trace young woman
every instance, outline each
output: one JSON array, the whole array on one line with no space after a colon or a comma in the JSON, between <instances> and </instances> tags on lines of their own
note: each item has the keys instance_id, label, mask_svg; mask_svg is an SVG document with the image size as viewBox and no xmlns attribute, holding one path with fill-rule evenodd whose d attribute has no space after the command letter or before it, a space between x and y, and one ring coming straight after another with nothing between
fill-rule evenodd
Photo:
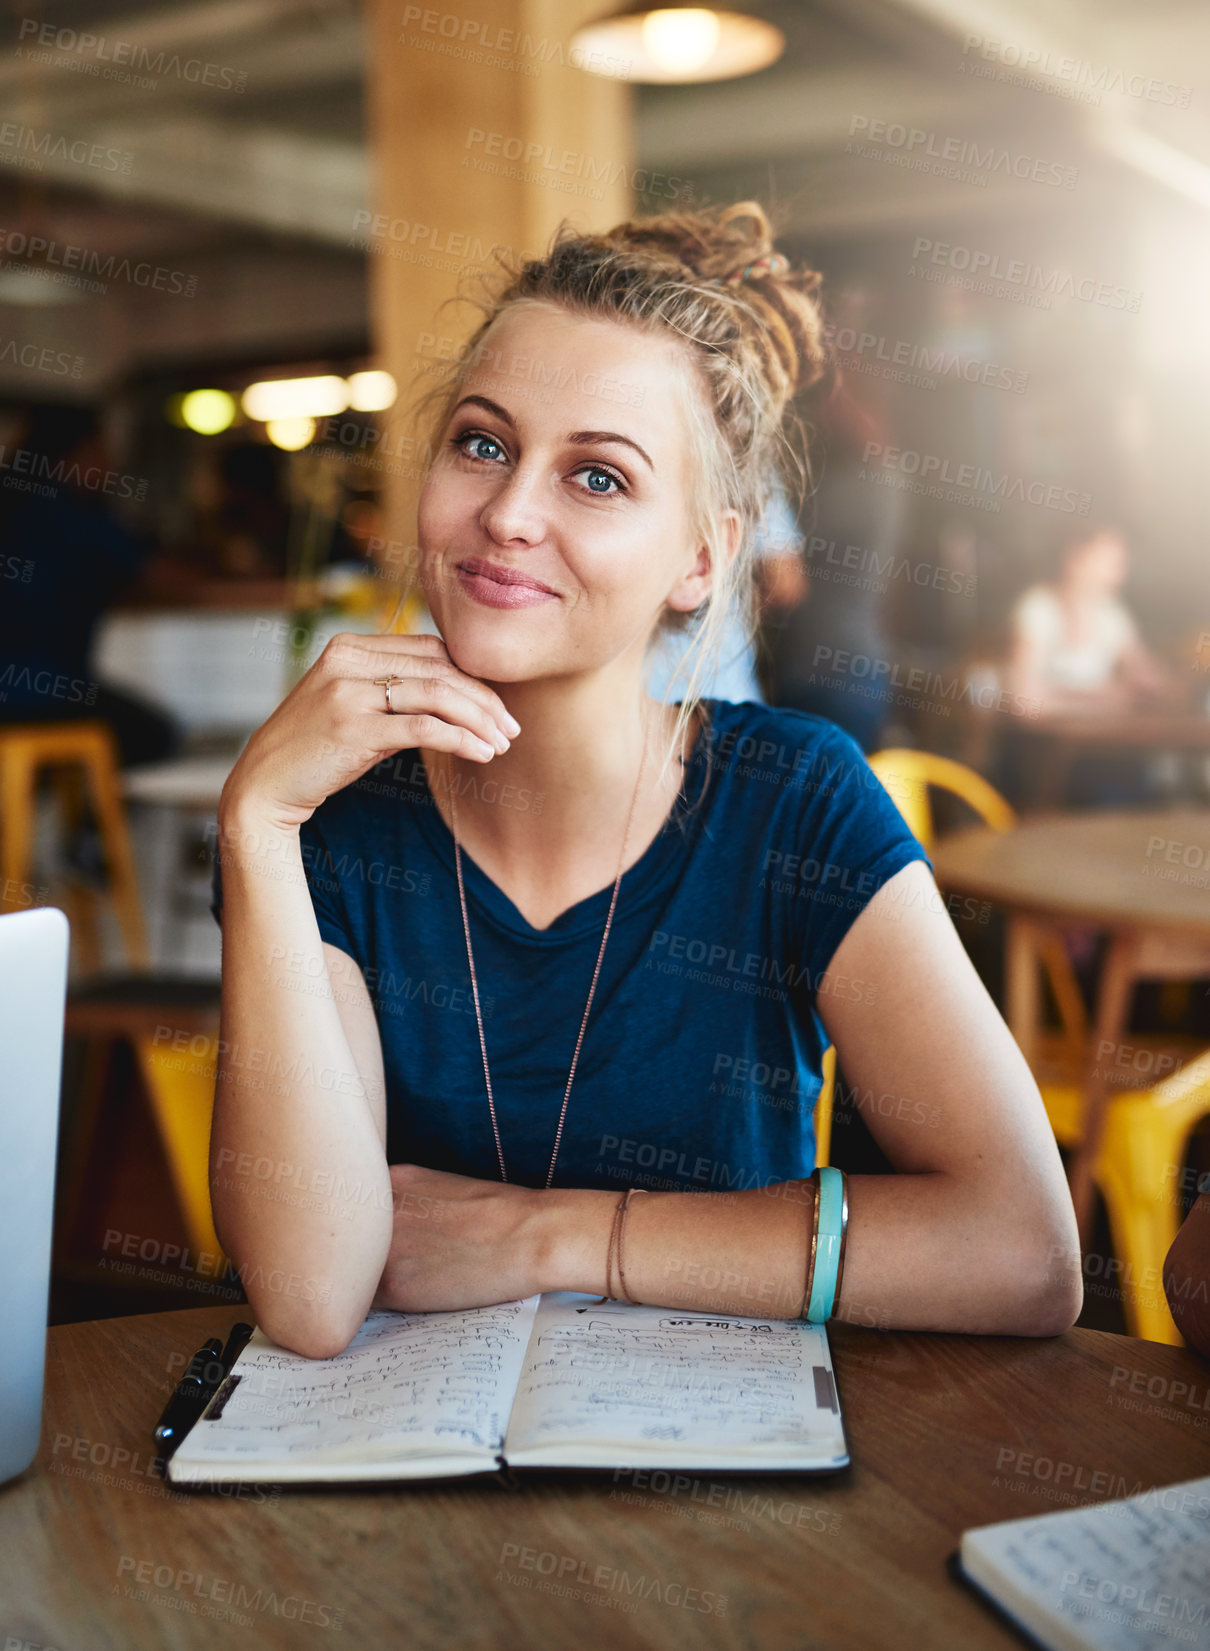
<instances>
[{"instance_id":1,"label":"young woman","mask_svg":"<svg viewBox=\"0 0 1210 1651\"><path fill-rule=\"evenodd\" d=\"M846 1245L834 1316L870 1325L1043 1336L1069 1328L1082 1303L1076 1229L1059 1159L1032 1076L964 954L920 849L850 738L810 715L695 695L730 603L751 588L751 548L792 398L824 371L816 275L789 269L757 204L626 222L602 237L561 230L546 258L513 271L442 394L435 449L418 508L421 577L440 636L339 636L249 742L225 786L220 811L224 1062L217 1085L211 1156L215 1223L266 1334L312 1357L343 1350L371 1307L426 1311L485 1305L559 1287L689 1309L804 1316L816 1202L812 1112L829 1039L894 1174L851 1177ZM642 691L644 653L658 631L705 618L684 697L665 707Z\"/></svg>"},{"instance_id":2,"label":"young woman","mask_svg":"<svg viewBox=\"0 0 1210 1651\"><path fill-rule=\"evenodd\" d=\"M1064 545L1061 574L1055 583L1033 585L1019 599L1012 615L1012 651L1009 663L1010 687L1041 713L1090 710L1110 715L1128 710L1171 689L1170 675L1141 641L1132 614L1119 595L1129 570L1129 552L1121 533L1108 525L1077 529Z\"/></svg>"}]
</instances>

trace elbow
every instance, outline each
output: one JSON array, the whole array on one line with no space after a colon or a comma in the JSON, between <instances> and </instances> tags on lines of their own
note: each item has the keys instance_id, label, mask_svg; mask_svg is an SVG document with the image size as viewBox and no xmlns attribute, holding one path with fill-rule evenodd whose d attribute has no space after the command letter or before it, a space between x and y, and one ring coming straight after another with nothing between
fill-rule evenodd
<instances>
[{"instance_id":1,"label":"elbow","mask_svg":"<svg viewBox=\"0 0 1210 1651\"><path fill-rule=\"evenodd\" d=\"M245 1265L237 1269L255 1320L264 1335L281 1348L315 1360L335 1357L346 1349L364 1322L368 1306L358 1294L346 1287L335 1287L328 1278L304 1277L283 1267L267 1268Z\"/></svg>"},{"instance_id":2,"label":"elbow","mask_svg":"<svg viewBox=\"0 0 1210 1651\"><path fill-rule=\"evenodd\" d=\"M280 1303L256 1313L257 1321L264 1334L279 1347L312 1360L321 1360L335 1357L346 1350L364 1322L364 1315L354 1317L331 1310L330 1303L308 1311L283 1312Z\"/></svg>"},{"instance_id":3,"label":"elbow","mask_svg":"<svg viewBox=\"0 0 1210 1651\"><path fill-rule=\"evenodd\" d=\"M1033 1201L1009 1214L1003 1211L1000 1220L984 1230L979 1269L968 1276L975 1290L964 1328L977 1334L1040 1338L1062 1336L1076 1325L1084 1305L1082 1254L1074 1214L1068 1199L1053 1199L1040 1205Z\"/></svg>"},{"instance_id":4,"label":"elbow","mask_svg":"<svg viewBox=\"0 0 1210 1651\"><path fill-rule=\"evenodd\" d=\"M1083 1309L1084 1297L1081 1253L1073 1221L1070 1231L1054 1232L1042 1242L1036 1230L1021 1241L1015 1271L1017 1309L1012 1326L1006 1333L1025 1336L1052 1337L1064 1334L1075 1326Z\"/></svg>"},{"instance_id":5,"label":"elbow","mask_svg":"<svg viewBox=\"0 0 1210 1651\"><path fill-rule=\"evenodd\" d=\"M1078 1270L1060 1283L1043 1279L1041 1289L1034 1302L1030 1326L1021 1333L1041 1337L1059 1336L1074 1328L1083 1309L1084 1297L1082 1279Z\"/></svg>"},{"instance_id":6,"label":"elbow","mask_svg":"<svg viewBox=\"0 0 1210 1651\"><path fill-rule=\"evenodd\" d=\"M1057 1176L1051 1184L1037 1188L1033 1197L1022 1196L1004 1239L1003 1253L1011 1258L1012 1292L1016 1307L1014 1323L1003 1333L1041 1338L1061 1336L1075 1327L1084 1306L1083 1258L1075 1212L1066 1182Z\"/></svg>"},{"instance_id":7,"label":"elbow","mask_svg":"<svg viewBox=\"0 0 1210 1651\"><path fill-rule=\"evenodd\" d=\"M228 1226L216 1209L216 1232L242 1286L253 1318L264 1335L281 1348L316 1361L336 1356L346 1349L363 1324L370 1307L370 1290L319 1266L307 1273L288 1265L241 1257L241 1247L228 1239Z\"/></svg>"}]
</instances>

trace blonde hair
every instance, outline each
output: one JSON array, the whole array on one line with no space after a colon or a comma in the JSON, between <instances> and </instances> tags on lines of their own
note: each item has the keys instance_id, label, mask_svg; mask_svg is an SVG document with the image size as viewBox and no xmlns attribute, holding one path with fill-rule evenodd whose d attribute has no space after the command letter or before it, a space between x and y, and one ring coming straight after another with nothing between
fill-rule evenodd
<instances>
[{"instance_id":1,"label":"blonde hair","mask_svg":"<svg viewBox=\"0 0 1210 1651\"><path fill-rule=\"evenodd\" d=\"M755 632L754 537L778 476L799 505L809 477L805 429L790 409L794 397L830 376L818 295L822 277L814 269L794 268L774 249L771 222L757 201L745 201L728 206L669 212L625 222L602 234L584 233L563 220L543 257L519 262L497 252L499 270L481 277L487 292L450 299L471 301L484 317L459 359L415 407L416 415L436 404L430 449L434 451L470 372L487 350L487 335L503 315L522 305L552 304L585 318L621 320L652 334L682 340L701 394L689 396L685 432L691 455L691 519L695 539L710 546L714 575L708 598L689 614L665 608L648 642L701 621L698 636L673 675L686 681L661 774L679 749L719 653L729 612L738 611L747 642ZM743 526L734 558L723 555L723 515L736 511Z\"/></svg>"}]
</instances>

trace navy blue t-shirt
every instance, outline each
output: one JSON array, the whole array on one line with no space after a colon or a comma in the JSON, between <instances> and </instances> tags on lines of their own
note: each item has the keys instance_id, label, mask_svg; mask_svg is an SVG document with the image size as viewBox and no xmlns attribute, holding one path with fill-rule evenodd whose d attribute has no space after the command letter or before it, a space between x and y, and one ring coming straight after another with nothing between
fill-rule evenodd
<instances>
[{"instance_id":1,"label":"navy blue t-shirt","mask_svg":"<svg viewBox=\"0 0 1210 1651\"><path fill-rule=\"evenodd\" d=\"M657 1190L733 1190L807 1176L814 1167L813 1111L827 1039L816 1010L818 987L844 934L875 892L908 862L927 858L853 740L821 717L761 704L709 699L676 805L642 858L625 873L570 1099L553 1184L597 1188L637 1185ZM418 749L395 753L325 801L301 829L303 861L321 936L359 963L375 1007L385 1062L389 1163L410 1162L491 1180L499 1178L458 895L452 835L434 801ZM464 850L463 873L492 1087L508 1178L519 1184L543 1186L613 884L575 904L544 930L534 929ZM502 785L488 767L462 782L499 805L537 814L542 796ZM839 976L828 984L836 996L874 1004L870 983ZM222 884L215 864L213 912L219 917Z\"/></svg>"}]
</instances>

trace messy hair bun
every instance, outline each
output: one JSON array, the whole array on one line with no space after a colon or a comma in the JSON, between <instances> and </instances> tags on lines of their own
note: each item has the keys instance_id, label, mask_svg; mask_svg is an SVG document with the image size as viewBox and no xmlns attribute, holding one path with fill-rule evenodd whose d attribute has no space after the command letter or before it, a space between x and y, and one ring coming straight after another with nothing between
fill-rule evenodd
<instances>
[{"instance_id":1,"label":"messy hair bun","mask_svg":"<svg viewBox=\"0 0 1210 1651\"><path fill-rule=\"evenodd\" d=\"M519 262L498 254L499 269L486 276L486 296L470 296L484 317L449 376L423 399L439 402L438 425L443 428L470 371L486 348L486 336L504 314L523 304L553 304L594 319L615 319L678 340L689 353L699 391L686 409L686 436L692 451L694 478L690 510L696 536L712 548L715 573L711 594L696 615L664 611L652 639L700 620L699 633L675 677L685 683L671 750L676 750L721 650L730 615L737 612L749 639L755 628L753 563L755 536L778 478L800 505L807 477L804 428L793 412L794 398L830 376L819 297L821 275L812 269L794 267L774 247L770 220L759 202L745 201L722 207L676 210L620 223L604 233L584 233L563 220L543 256ZM732 560L723 555L722 518L736 510L743 525L739 552Z\"/></svg>"},{"instance_id":2,"label":"messy hair bun","mask_svg":"<svg viewBox=\"0 0 1210 1651\"><path fill-rule=\"evenodd\" d=\"M750 352L780 414L793 396L817 384L827 372L828 360L819 301L822 276L813 269L794 270L784 255L774 250L772 229L763 207L747 200L721 209L669 213L620 225L601 238L608 245L632 248L678 264L701 283L721 284L750 311L754 325L744 327L742 313L733 314L737 362Z\"/></svg>"}]
</instances>

